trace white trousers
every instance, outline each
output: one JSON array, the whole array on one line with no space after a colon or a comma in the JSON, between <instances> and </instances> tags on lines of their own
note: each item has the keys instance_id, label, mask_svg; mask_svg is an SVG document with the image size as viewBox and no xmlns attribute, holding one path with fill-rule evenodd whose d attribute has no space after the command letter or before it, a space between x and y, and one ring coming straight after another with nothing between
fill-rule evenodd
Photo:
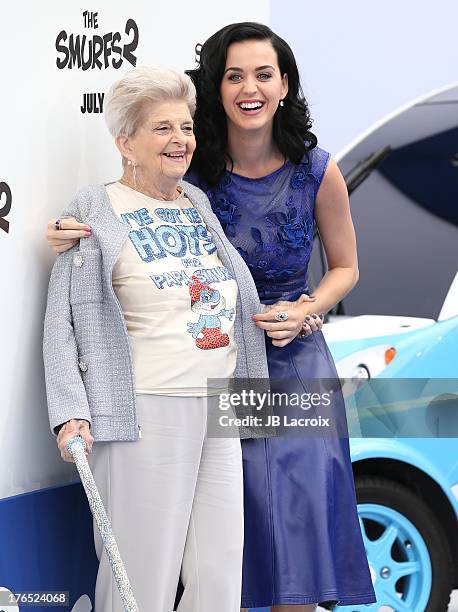
<instances>
[{"instance_id":1,"label":"white trousers","mask_svg":"<svg viewBox=\"0 0 458 612\"><path fill-rule=\"evenodd\" d=\"M178 608L179 612L236 612L240 610L243 542L243 489L240 439L234 438L206 438L207 397L178 398L154 395L137 395L137 412L143 438L136 442L96 442L88 459L105 506L138 604L141 612L172 612L180 574L185 589ZM96 552L100 562L96 585L95 612L125 612L123 607L106 553L97 527L94 521L94 537Z\"/></svg>"}]
</instances>

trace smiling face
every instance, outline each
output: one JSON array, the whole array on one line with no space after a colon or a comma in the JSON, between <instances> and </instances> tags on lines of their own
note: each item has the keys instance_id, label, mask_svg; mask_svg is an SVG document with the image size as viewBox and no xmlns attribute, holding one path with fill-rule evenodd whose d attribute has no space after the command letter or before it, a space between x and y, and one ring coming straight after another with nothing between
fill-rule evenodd
<instances>
[{"instance_id":1,"label":"smiling face","mask_svg":"<svg viewBox=\"0 0 458 612\"><path fill-rule=\"evenodd\" d=\"M222 296L218 290L209 287L202 290L199 297L198 301L197 301L191 305L191 310L196 313L205 315L206 314L212 314L216 308L225 308L226 302L224 296Z\"/></svg>"},{"instance_id":2,"label":"smiling face","mask_svg":"<svg viewBox=\"0 0 458 612\"><path fill-rule=\"evenodd\" d=\"M189 167L196 144L193 128L193 121L188 106L184 100L170 100L159 104L155 104L147 114L144 122L136 131L134 135L129 137L120 136L115 140L123 156L135 163L139 183L150 187L155 187L160 191L174 188L184 175Z\"/></svg>"},{"instance_id":3,"label":"smiling face","mask_svg":"<svg viewBox=\"0 0 458 612\"><path fill-rule=\"evenodd\" d=\"M227 116L229 129L236 127L246 130L251 130L271 128L280 100L286 96L288 89L288 83L287 74L281 76L276 52L269 40L248 40L240 42L232 43L228 49L225 70L220 88L221 101Z\"/></svg>"}]
</instances>

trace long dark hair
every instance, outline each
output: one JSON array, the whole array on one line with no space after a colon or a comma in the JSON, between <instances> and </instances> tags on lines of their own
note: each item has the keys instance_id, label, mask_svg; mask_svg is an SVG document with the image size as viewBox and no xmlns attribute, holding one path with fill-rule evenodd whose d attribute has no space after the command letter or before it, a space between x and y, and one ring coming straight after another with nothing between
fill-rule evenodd
<instances>
[{"instance_id":1,"label":"long dark hair","mask_svg":"<svg viewBox=\"0 0 458 612\"><path fill-rule=\"evenodd\" d=\"M276 145L285 158L297 164L302 160L305 151L313 149L317 144L317 137L310 131L312 124L308 105L301 88L299 74L295 58L291 49L287 43L267 26L253 22L229 24L214 34L198 49L198 68L186 71L195 84L197 93L197 108L194 119L196 137L198 146L193 158L192 167L210 186L218 183L225 171L227 160L232 161L227 150L227 126L226 115L220 99L220 86L225 68L228 48L233 43L248 40L269 40L276 52L281 75L288 74L288 92L284 100L284 107L279 108L275 114L273 126L273 137Z\"/></svg>"}]
</instances>

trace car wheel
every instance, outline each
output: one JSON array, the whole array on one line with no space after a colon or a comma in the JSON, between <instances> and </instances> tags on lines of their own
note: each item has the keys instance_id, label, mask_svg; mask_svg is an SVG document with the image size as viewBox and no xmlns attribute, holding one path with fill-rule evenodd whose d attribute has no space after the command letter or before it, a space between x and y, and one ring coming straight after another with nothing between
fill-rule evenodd
<instances>
[{"instance_id":1,"label":"car wheel","mask_svg":"<svg viewBox=\"0 0 458 612\"><path fill-rule=\"evenodd\" d=\"M453 563L450 549L441 525L427 504L418 496L404 485L385 478L364 476L356 479L358 510L363 538L378 603L368 605L337 607L336 610L357 611L363 610L367 612L379 610L401 612L446 612L453 584Z\"/></svg>"}]
</instances>

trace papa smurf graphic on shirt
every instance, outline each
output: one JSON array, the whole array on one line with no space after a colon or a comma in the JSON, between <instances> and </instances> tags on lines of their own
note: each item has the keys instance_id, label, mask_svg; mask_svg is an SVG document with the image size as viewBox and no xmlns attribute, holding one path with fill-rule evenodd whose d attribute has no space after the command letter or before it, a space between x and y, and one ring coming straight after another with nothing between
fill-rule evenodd
<instances>
[{"instance_id":1,"label":"papa smurf graphic on shirt","mask_svg":"<svg viewBox=\"0 0 458 612\"><path fill-rule=\"evenodd\" d=\"M228 334L221 334L221 317L225 317L232 321L235 313L235 308L225 309L226 301L219 291L201 283L197 277L193 276L192 283L189 287L189 291L191 298L191 310L199 315L198 321L194 323L188 322L188 331L196 341L196 346L205 350L227 346L230 340Z\"/></svg>"},{"instance_id":2,"label":"papa smurf graphic on shirt","mask_svg":"<svg viewBox=\"0 0 458 612\"><path fill-rule=\"evenodd\" d=\"M113 286L123 311L134 359L137 392L166 393L195 394L202 394L208 378L230 378L235 367L236 349L233 333L237 295L237 285L231 271L221 263L211 235L199 213L184 194L175 200L165 202L151 198L119 183L107 185L110 202L121 220L130 227L128 238L113 269Z\"/></svg>"}]
</instances>

